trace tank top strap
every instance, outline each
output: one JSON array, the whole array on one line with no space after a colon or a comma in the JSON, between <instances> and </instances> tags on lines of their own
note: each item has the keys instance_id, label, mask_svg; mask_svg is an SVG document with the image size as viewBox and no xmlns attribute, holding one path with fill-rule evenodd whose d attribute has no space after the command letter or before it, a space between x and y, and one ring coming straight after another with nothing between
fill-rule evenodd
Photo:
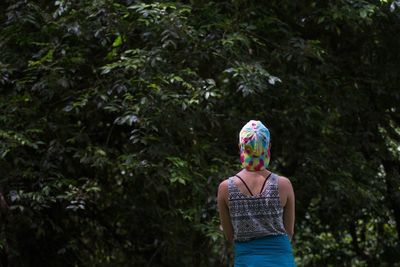
<instances>
[{"instance_id":1,"label":"tank top strap","mask_svg":"<svg viewBox=\"0 0 400 267\"><path fill-rule=\"evenodd\" d=\"M264 181L262 187L259 194L262 194L264 192L265 186L267 182L270 178L272 174L272 172L270 172L270 173L267 177L266 176Z\"/></svg>"},{"instance_id":2,"label":"tank top strap","mask_svg":"<svg viewBox=\"0 0 400 267\"><path fill-rule=\"evenodd\" d=\"M271 173L270 182L271 185L276 186L278 185L278 175L274 173Z\"/></svg>"},{"instance_id":3,"label":"tank top strap","mask_svg":"<svg viewBox=\"0 0 400 267\"><path fill-rule=\"evenodd\" d=\"M229 193L234 192L236 192L237 188L234 184L234 177L230 177L228 180L228 191Z\"/></svg>"},{"instance_id":4,"label":"tank top strap","mask_svg":"<svg viewBox=\"0 0 400 267\"><path fill-rule=\"evenodd\" d=\"M235 176L238 177L245 186L248 191L249 192L252 197L253 195L253 194L249 187L248 186L245 182L240 176L236 174Z\"/></svg>"},{"instance_id":5,"label":"tank top strap","mask_svg":"<svg viewBox=\"0 0 400 267\"><path fill-rule=\"evenodd\" d=\"M277 189L277 180L278 176L274 173L271 172L265 179L262 186L261 190L260 190L259 194L263 194L267 191L273 191ZM254 195L245 182L240 176L236 175L235 176L229 177L228 180L228 191L230 195L231 193L235 194L237 193L242 194L240 190L235 183L235 179L236 177L241 180L241 181L244 185L251 196L255 196Z\"/></svg>"},{"instance_id":6,"label":"tank top strap","mask_svg":"<svg viewBox=\"0 0 400 267\"><path fill-rule=\"evenodd\" d=\"M272 197L279 197L279 192L278 181L279 177L277 174L273 173L272 173L270 177L268 182L267 183L265 190L264 190L266 195Z\"/></svg>"},{"instance_id":7,"label":"tank top strap","mask_svg":"<svg viewBox=\"0 0 400 267\"><path fill-rule=\"evenodd\" d=\"M228 180L228 196L229 200L234 199L242 198L242 196L241 192L234 183L234 177L230 177Z\"/></svg>"}]
</instances>

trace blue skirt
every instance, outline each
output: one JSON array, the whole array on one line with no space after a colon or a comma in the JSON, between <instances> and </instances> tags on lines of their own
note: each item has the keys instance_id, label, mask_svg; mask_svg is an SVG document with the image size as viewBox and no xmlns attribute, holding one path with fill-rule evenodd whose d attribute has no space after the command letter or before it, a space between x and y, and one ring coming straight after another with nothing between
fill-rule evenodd
<instances>
[{"instance_id":1,"label":"blue skirt","mask_svg":"<svg viewBox=\"0 0 400 267\"><path fill-rule=\"evenodd\" d=\"M244 242L235 242L234 247L235 258L234 259L234 267L296 267L290 241L287 235L274 235L272 236L268 236Z\"/></svg>"}]
</instances>

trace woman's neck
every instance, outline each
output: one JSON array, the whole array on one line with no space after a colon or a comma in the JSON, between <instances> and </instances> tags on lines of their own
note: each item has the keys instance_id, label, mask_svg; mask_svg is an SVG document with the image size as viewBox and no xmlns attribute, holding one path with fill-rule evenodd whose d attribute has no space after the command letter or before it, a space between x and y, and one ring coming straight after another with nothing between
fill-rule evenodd
<instances>
[{"instance_id":1,"label":"woman's neck","mask_svg":"<svg viewBox=\"0 0 400 267\"><path fill-rule=\"evenodd\" d=\"M263 177L269 174L270 172L270 171L266 169L259 171L250 171L244 168L239 172L239 173L243 174L247 176L255 177L258 176L263 176Z\"/></svg>"}]
</instances>

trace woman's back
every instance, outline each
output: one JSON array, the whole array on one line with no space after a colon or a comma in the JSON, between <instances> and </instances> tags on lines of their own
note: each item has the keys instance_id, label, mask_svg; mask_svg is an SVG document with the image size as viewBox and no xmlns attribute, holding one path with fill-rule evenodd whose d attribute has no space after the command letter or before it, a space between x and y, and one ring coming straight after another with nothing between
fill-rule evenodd
<instances>
[{"instance_id":1,"label":"woman's back","mask_svg":"<svg viewBox=\"0 0 400 267\"><path fill-rule=\"evenodd\" d=\"M283 222L283 209L279 195L278 186L278 176L270 172L267 177L264 177L264 181L259 192L254 193L252 192L259 187L257 182L249 186L244 179L246 179L239 176L229 178L228 187L228 203L232 224L234 231L234 240L240 242L270 235L279 235L286 234ZM248 193L243 192L241 187L243 184L246 188ZM252 186L253 190L250 187Z\"/></svg>"}]
</instances>

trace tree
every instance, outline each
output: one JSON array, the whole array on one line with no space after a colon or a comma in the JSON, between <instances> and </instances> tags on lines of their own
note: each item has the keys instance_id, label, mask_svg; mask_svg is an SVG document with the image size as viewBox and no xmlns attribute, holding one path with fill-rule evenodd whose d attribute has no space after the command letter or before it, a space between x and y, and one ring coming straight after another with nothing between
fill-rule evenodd
<instances>
[{"instance_id":1,"label":"tree","mask_svg":"<svg viewBox=\"0 0 400 267\"><path fill-rule=\"evenodd\" d=\"M0 117L2 124L0 132L1 178L0 190L5 197L1 215L0 256L15 266L222 266L230 260L218 227L215 200L217 183L238 170L237 132L248 119L260 119L270 128L272 135L272 170L290 177L297 195L296 258L300 266L394 266L399 260L400 205L398 88L399 40L396 35L400 24L397 2L373 1L273 2L258 3L246 0L205 2L199 1L148 2L99 0L93 1L41 1L34 3L20 0L1 3L0 24Z\"/></svg>"}]
</instances>

